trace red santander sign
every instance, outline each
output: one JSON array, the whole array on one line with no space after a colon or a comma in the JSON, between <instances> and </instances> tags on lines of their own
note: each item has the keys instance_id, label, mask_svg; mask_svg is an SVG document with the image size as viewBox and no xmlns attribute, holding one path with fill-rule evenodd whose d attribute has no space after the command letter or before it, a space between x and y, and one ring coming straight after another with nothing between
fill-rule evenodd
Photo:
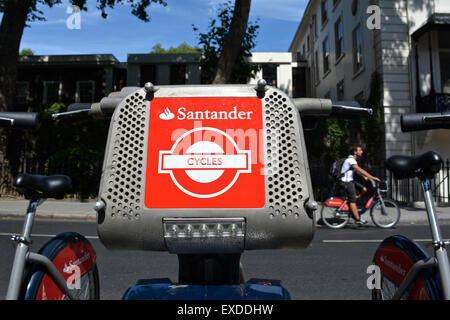
<instances>
[{"instance_id":1,"label":"red santander sign","mask_svg":"<svg viewBox=\"0 0 450 320\"><path fill-rule=\"evenodd\" d=\"M151 102L145 192L145 204L147 208L260 208L265 205L264 168L263 160L262 109L261 99L256 98L210 97L208 98L156 98Z\"/></svg>"}]
</instances>

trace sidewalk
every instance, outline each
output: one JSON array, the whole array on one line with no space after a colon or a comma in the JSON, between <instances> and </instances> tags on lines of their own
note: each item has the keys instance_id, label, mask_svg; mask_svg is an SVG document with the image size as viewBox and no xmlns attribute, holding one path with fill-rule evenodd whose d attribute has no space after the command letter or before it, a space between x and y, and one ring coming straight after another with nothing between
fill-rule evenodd
<instances>
[{"instance_id":1,"label":"sidewalk","mask_svg":"<svg viewBox=\"0 0 450 320\"><path fill-rule=\"evenodd\" d=\"M85 220L86 221L96 221L96 213L93 208L95 201L82 202L71 200L47 200L37 208L36 217L40 218L51 219ZM28 206L28 200L0 200L0 218L20 218L24 216Z\"/></svg>"},{"instance_id":2,"label":"sidewalk","mask_svg":"<svg viewBox=\"0 0 450 320\"><path fill-rule=\"evenodd\" d=\"M423 208L401 207L401 214L400 218L399 225L426 224L428 224L428 219L426 210ZM450 207L443 207L435 206L439 222L445 224L450 224ZM363 216L366 221L372 222L370 218L370 213L368 210ZM316 221L320 220L320 213L321 207L320 205L316 215Z\"/></svg>"},{"instance_id":3,"label":"sidewalk","mask_svg":"<svg viewBox=\"0 0 450 320\"><path fill-rule=\"evenodd\" d=\"M62 219L79 220L96 221L96 213L93 209L95 201L82 202L71 200L47 200L38 207L36 216L40 218L53 219ZM23 217L28 205L28 201L24 200L0 200L0 218L5 217L14 217L18 218ZM407 208L403 207L401 210L401 215L400 224L428 224L428 219L425 209L415 208ZM436 207L438 218L441 223L450 223L450 207ZM316 214L316 220L320 219L320 206ZM369 213L365 213L366 220L368 220Z\"/></svg>"}]
</instances>

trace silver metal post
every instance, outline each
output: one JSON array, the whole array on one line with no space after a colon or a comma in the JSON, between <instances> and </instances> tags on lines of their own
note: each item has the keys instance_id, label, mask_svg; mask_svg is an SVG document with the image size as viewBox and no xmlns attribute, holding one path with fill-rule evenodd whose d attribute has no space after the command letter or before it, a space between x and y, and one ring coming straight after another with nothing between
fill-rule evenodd
<instances>
[{"instance_id":1,"label":"silver metal post","mask_svg":"<svg viewBox=\"0 0 450 320\"><path fill-rule=\"evenodd\" d=\"M438 268L440 276L442 289L443 291L443 296L445 300L450 300L450 266L447 253L444 242L442 238L440 229L432 197L431 189L429 179L422 180L422 186L424 193L425 203L427 211L430 226L435 247L435 252L436 258L438 262Z\"/></svg>"},{"instance_id":2,"label":"silver metal post","mask_svg":"<svg viewBox=\"0 0 450 320\"><path fill-rule=\"evenodd\" d=\"M18 242L16 249L14 260L7 292L6 300L16 300L19 298L20 290L22 284L23 278L30 242L30 236L36 209L39 204L39 200L30 201L30 202L25 219L22 232L20 236L13 237L13 240Z\"/></svg>"}]
</instances>

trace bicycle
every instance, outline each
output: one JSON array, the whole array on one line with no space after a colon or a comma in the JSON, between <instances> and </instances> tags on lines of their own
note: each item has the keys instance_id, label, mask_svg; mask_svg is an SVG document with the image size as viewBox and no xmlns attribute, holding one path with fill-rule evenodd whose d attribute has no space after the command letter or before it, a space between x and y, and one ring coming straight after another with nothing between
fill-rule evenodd
<instances>
[{"instance_id":1,"label":"bicycle","mask_svg":"<svg viewBox=\"0 0 450 320\"><path fill-rule=\"evenodd\" d=\"M380 300L391 299L395 300L402 299L450 299L450 267L445 246L450 243L443 241L432 198L430 180L440 169L442 162L440 155L435 152L429 152L416 157L395 156L388 159L386 163L389 170L399 179L418 177L422 186L435 252L435 257L430 257L412 240L400 235L386 238L379 246L372 261L380 268L380 286L372 291L373 299Z\"/></svg>"},{"instance_id":2,"label":"bicycle","mask_svg":"<svg viewBox=\"0 0 450 320\"><path fill-rule=\"evenodd\" d=\"M430 229L432 236L434 251L434 256L429 257L421 247L411 239L398 235L386 238L379 246L372 261L379 269L380 276L378 286L372 290L372 298L377 300L420 299L432 300L441 299L450 300L450 266L446 246L450 243L443 240L434 206L430 181L440 170L443 163L441 156L435 152L431 151L415 157L401 156L390 157L386 162L386 166L393 174L396 179L418 178L422 187ZM450 129L450 114L410 114L401 116L401 126L403 132L433 129Z\"/></svg>"},{"instance_id":3,"label":"bicycle","mask_svg":"<svg viewBox=\"0 0 450 320\"><path fill-rule=\"evenodd\" d=\"M267 86L263 80L256 85L190 86L166 86L156 87L148 82L144 88L127 87L104 98L99 103L70 105L67 112L52 115L55 120L70 117L88 117L111 119L105 155L104 168L96 206L99 238L107 249L167 251L178 256L179 267L177 283L159 279L143 279L124 293L123 299L257 299L286 300L291 296L277 281L251 279L244 283L240 255L246 250L289 248L300 249L308 245L313 237L313 219L317 204L313 198L302 132L301 115L328 116L333 113L372 114L370 109L332 104L331 100L301 99L293 101L278 89ZM264 153L264 167L250 163L258 150ZM261 150L257 147L260 143L247 143L248 137L234 136L251 132L258 133L252 141L260 141ZM235 141L244 141L240 146Z\"/></svg>"},{"instance_id":4,"label":"bicycle","mask_svg":"<svg viewBox=\"0 0 450 320\"><path fill-rule=\"evenodd\" d=\"M63 199L65 194L72 188L71 180L68 176L62 175L45 176L28 174L19 174L14 180L13 184L30 202L24 220L22 234L12 236L11 240L17 243L6 299L11 300L25 299L26 300L99 299L99 279L95 251L87 239L78 233L70 232L62 233L51 239L40 249L38 253L30 252L30 246L32 242L31 233L37 207L48 198ZM37 113L0 113L0 126L22 127L20 128L37 127Z\"/></svg>"},{"instance_id":5,"label":"bicycle","mask_svg":"<svg viewBox=\"0 0 450 320\"><path fill-rule=\"evenodd\" d=\"M375 225L383 229L395 227L399 221L401 213L398 204L394 201L390 199L384 199L382 194L388 191L386 183L383 183L387 188L380 188L380 183L374 180L369 179L372 185L372 193L365 204L357 210L360 216L370 210L371 219ZM330 197L324 201L320 214L322 222L328 227L334 229L343 228L353 217L348 204L348 199L341 197Z\"/></svg>"}]
</instances>

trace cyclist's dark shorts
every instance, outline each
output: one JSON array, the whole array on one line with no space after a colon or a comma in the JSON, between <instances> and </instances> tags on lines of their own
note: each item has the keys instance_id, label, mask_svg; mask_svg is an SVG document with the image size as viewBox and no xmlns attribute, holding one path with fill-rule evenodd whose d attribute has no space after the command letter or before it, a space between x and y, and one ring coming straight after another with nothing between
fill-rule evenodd
<instances>
[{"instance_id":1,"label":"cyclist's dark shorts","mask_svg":"<svg viewBox=\"0 0 450 320\"><path fill-rule=\"evenodd\" d=\"M363 190L364 186L355 181L349 182L343 182L341 181L340 183L344 189L349 202L356 202L356 189L360 190L359 191Z\"/></svg>"}]
</instances>

